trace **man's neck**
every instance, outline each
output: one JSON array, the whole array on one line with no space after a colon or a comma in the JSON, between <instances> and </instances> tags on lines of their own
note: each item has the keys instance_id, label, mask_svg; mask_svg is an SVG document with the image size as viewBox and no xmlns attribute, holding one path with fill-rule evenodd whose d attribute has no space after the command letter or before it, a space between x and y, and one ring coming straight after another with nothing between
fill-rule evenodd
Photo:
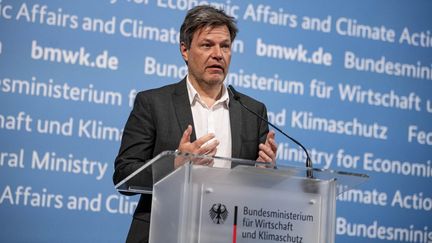
<instances>
[{"instance_id":1,"label":"man's neck","mask_svg":"<svg viewBox=\"0 0 432 243\"><path fill-rule=\"evenodd\" d=\"M190 82L200 96L201 100L209 107L212 107L217 100L222 96L222 92L223 84L208 85L207 83L201 82L196 81L189 78Z\"/></svg>"}]
</instances>

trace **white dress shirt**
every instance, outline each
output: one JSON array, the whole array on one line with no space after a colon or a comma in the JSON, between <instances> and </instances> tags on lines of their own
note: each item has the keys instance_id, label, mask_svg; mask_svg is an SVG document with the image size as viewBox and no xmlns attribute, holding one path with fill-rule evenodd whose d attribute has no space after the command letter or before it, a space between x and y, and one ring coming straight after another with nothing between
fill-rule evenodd
<instances>
[{"instance_id":1,"label":"white dress shirt","mask_svg":"<svg viewBox=\"0 0 432 243\"><path fill-rule=\"evenodd\" d=\"M230 158L232 153L232 145L229 110L229 97L227 88L223 86L222 94L221 98L214 103L212 107L208 107L202 100L199 94L189 81L189 77L187 77L187 87L194 123L194 128L197 139L209 133L214 133L216 138L219 142L217 149L216 156ZM229 161L215 160L213 167L230 168L231 164Z\"/></svg>"}]
</instances>

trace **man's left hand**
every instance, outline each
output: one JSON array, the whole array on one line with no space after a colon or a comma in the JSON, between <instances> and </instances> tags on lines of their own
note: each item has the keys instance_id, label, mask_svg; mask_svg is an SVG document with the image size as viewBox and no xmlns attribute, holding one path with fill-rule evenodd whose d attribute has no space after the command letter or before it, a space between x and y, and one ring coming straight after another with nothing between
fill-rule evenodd
<instances>
[{"instance_id":1,"label":"man's left hand","mask_svg":"<svg viewBox=\"0 0 432 243\"><path fill-rule=\"evenodd\" d=\"M267 135L266 140L264 144L261 143L259 146L259 152L257 160L259 162L268 162L274 164L276 160L277 149L277 145L275 141L275 133L274 131L270 131Z\"/></svg>"}]
</instances>

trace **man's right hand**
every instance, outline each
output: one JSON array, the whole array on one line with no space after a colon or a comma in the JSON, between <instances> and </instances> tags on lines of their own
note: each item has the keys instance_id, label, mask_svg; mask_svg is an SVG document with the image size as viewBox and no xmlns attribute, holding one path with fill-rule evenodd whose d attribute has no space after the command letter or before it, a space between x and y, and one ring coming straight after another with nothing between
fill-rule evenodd
<instances>
[{"instance_id":1,"label":"man's right hand","mask_svg":"<svg viewBox=\"0 0 432 243\"><path fill-rule=\"evenodd\" d=\"M215 135L213 133L209 133L199 138L193 142L190 141L190 137L192 133L192 126L188 125L187 129L185 130L179 143L178 150L184 153L189 153L201 155L214 156L217 150L217 146L219 145L219 141L215 139ZM175 168L179 167L186 162L182 160L175 160ZM200 160L198 161L194 161L195 164L201 164L208 165L210 161L206 160Z\"/></svg>"}]
</instances>

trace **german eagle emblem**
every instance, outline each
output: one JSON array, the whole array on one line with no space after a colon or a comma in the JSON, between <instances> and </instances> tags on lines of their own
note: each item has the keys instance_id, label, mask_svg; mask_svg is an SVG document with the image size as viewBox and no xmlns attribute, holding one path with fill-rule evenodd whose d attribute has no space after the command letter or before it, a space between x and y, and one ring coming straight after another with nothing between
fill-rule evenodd
<instances>
[{"instance_id":1,"label":"german eagle emblem","mask_svg":"<svg viewBox=\"0 0 432 243\"><path fill-rule=\"evenodd\" d=\"M215 224L223 224L227 218L228 216L228 210L227 210L225 205L218 203L214 204L213 205L209 211L209 213L210 217Z\"/></svg>"}]
</instances>

